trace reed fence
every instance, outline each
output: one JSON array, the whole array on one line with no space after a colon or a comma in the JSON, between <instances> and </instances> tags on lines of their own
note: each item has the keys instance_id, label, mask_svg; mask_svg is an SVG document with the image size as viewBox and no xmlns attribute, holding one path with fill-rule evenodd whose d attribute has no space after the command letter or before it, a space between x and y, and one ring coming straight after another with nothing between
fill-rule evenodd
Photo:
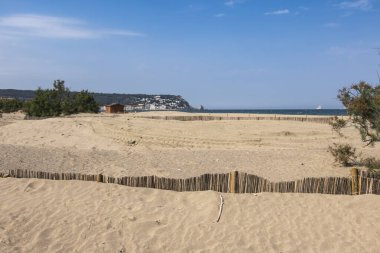
<instances>
[{"instance_id":1,"label":"reed fence","mask_svg":"<svg viewBox=\"0 0 380 253\"><path fill-rule=\"evenodd\" d=\"M201 121L224 120L266 120L289 121L310 122L328 124L334 117L306 117L308 116L302 117L280 116L270 116L272 117L264 116L246 116L242 117L232 116L211 116L201 115L197 116L192 116L138 116L141 118L154 119L167 120L190 121Z\"/></svg>"},{"instance_id":2,"label":"reed fence","mask_svg":"<svg viewBox=\"0 0 380 253\"><path fill-rule=\"evenodd\" d=\"M109 183L135 187L142 187L183 192L184 191L205 191L209 190L228 193L255 193L266 192L289 193L309 193L332 194L346 195L369 194L380 194L380 179L370 173L353 169L350 177L303 178L299 180L280 182L271 182L264 178L254 175L236 171L223 174L204 174L200 176L187 178L183 179L179 178L169 178L153 176L117 177L108 176L100 174L96 175L89 175L78 173L62 173L22 170L19 169L15 170L9 170L8 173L0 173L0 177L27 178L33 178L53 180L70 180L93 181L103 183Z\"/></svg>"}]
</instances>

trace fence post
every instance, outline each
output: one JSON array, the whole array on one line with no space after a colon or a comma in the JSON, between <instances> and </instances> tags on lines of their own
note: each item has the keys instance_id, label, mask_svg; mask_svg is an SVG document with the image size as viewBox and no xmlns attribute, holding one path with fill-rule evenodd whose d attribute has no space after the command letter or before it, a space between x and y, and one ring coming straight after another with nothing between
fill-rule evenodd
<instances>
[{"instance_id":1,"label":"fence post","mask_svg":"<svg viewBox=\"0 0 380 253\"><path fill-rule=\"evenodd\" d=\"M236 177L237 171L230 172L230 176L229 174L230 180L230 193L236 193Z\"/></svg>"},{"instance_id":2,"label":"fence post","mask_svg":"<svg viewBox=\"0 0 380 253\"><path fill-rule=\"evenodd\" d=\"M96 177L96 180L99 184L99 182L102 183L103 181L103 175L102 174L98 174Z\"/></svg>"},{"instance_id":3,"label":"fence post","mask_svg":"<svg viewBox=\"0 0 380 253\"><path fill-rule=\"evenodd\" d=\"M352 195L356 195L360 194L358 180L358 170L357 168L353 168L351 169L352 185Z\"/></svg>"}]
</instances>

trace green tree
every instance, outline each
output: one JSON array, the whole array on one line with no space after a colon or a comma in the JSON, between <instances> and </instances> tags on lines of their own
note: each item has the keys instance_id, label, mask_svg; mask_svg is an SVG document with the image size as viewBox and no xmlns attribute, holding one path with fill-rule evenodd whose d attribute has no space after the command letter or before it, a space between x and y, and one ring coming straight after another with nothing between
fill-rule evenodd
<instances>
[{"instance_id":1,"label":"green tree","mask_svg":"<svg viewBox=\"0 0 380 253\"><path fill-rule=\"evenodd\" d=\"M12 112L16 112L17 111L22 110L23 106L24 106L24 102L22 100L14 99L0 99L0 112L8 113Z\"/></svg>"},{"instance_id":2,"label":"green tree","mask_svg":"<svg viewBox=\"0 0 380 253\"><path fill-rule=\"evenodd\" d=\"M363 142L367 143L367 145L374 145L374 143L380 141L380 85L374 87L367 83L363 81L353 85L349 88L344 88L339 91L338 98L346 108L348 114L351 118L353 124L359 131Z\"/></svg>"},{"instance_id":3,"label":"green tree","mask_svg":"<svg viewBox=\"0 0 380 253\"><path fill-rule=\"evenodd\" d=\"M99 110L99 106L92 95L86 90L82 90L81 92L75 94L74 102L76 111L79 112L93 113L97 113Z\"/></svg>"},{"instance_id":4,"label":"green tree","mask_svg":"<svg viewBox=\"0 0 380 253\"><path fill-rule=\"evenodd\" d=\"M368 146L373 146L376 142L380 141L380 85L376 86L373 86L363 81L360 82L349 87L339 90L338 98L346 108L350 118L347 120L340 119L336 117L330 124L337 133L342 137L341 129L345 127L350 123L359 130L362 141ZM357 160L358 156L355 149L348 144L334 144L334 146L330 146L329 150L336 160L345 166L350 165L359 164L365 166L371 170L380 170L380 160L373 157L362 158Z\"/></svg>"},{"instance_id":5,"label":"green tree","mask_svg":"<svg viewBox=\"0 0 380 253\"><path fill-rule=\"evenodd\" d=\"M64 80L56 80L53 84L53 89L43 89L39 88L35 91L35 95L34 99L29 102L25 104L25 111L28 116L45 117L53 117L63 115L67 115L76 113L87 112L98 112L98 106L93 97L88 91L82 91L75 94L70 91L64 84Z\"/></svg>"},{"instance_id":6,"label":"green tree","mask_svg":"<svg viewBox=\"0 0 380 253\"><path fill-rule=\"evenodd\" d=\"M35 92L35 96L33 100L26 104L25 111L28 116L43 117L59 116L62 112L60 103L58 98L57 97L57 93L52 89L46 89L38 88Z\"/></svg>"},{"instance_id":7,"label":"green tree","mask_svg":"<svg viewBox=\"0 0 380 253\"><path fill-rule=\"evenodd\" d=\"M67 115L75 113L74 100L73 96L70 91L64 84L65 82L62 80L55 80L53 84L53 88L52 92L54 93L54 96L60 106L60 113L64 115Z\"/></svg>"}]
</instances>

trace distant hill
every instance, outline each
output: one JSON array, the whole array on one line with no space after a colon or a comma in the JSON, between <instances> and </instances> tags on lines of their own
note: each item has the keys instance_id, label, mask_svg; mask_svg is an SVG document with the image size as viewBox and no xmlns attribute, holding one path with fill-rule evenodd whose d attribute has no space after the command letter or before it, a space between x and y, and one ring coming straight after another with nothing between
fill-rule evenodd
<instances>
[{"instance_id":1,"label":"distant hill","mask_svg":"<svg viewBox=\"0 0 380 253\"><path fill-rule=\"evenodd\" d=\"M175 109L188 110L192 108L187 101L178 95L158 95L136 94L130 94L108 93L92 93L96 101L101 105L105 105L113 103L120 103L126 105L135 105L147 103L147 101L155 101L159 97L160 100L165 102L165 104L176 104L173 108L170 107L166 109ZM22 100L28 100L33 99L34 95L34 91L32 90L3 89L0 89L0 98L14 98Z\"/></svg>"},{"instance_id":2,"label":"distant hill","mask_svg":"<svg viewBox=\"0 0 380 253\"><path fill-rule=\"evenodd\" d=\"M7 89L0 89L0 97L20 99L21 100L29 100L33 98L34 96L34 91L30 90L25 90Z\"/></svg>"}]
</instances>

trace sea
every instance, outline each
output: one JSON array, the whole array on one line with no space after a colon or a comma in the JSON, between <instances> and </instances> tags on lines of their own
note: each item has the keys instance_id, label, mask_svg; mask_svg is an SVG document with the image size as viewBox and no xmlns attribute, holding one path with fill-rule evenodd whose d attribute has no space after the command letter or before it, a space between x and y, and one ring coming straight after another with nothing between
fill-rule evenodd
<instances>
[{"instance_id":1,"label":"sea","mask_svg":"<svg viewBox=\"0 0 380 253\"><path fill-rule=\"evenodd\" d=\"M234 109L217 109L215 110L207 109L201 112L204 113L230 113L253 114L263 114L286 115L311 115L332 116L343 116L347 115L347 111L344 109L242 109L238 110ZM202 111L200 111L193 111L198 113Z\"/></svg>"}]
</instances>

